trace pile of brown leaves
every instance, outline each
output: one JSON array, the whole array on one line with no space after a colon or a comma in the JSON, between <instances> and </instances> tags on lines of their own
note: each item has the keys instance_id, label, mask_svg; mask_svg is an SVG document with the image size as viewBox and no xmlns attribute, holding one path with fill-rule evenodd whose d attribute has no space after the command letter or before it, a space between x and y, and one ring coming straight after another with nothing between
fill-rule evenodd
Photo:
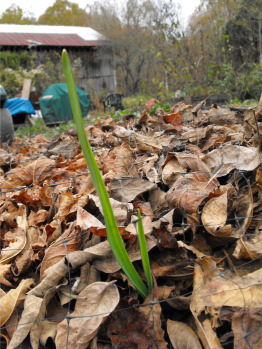
<instances>
[{"instance_id":1,"label":"pile of brown leaves","mask_svg":"<svg viewBox=\"0 0 262 349\"><path fill-rule=\"evenodd\" d=\"M143 279L136 228L137 208L141 210L155 286L149 297L143 300L123 273L111 252L107 239L101 207L85 163L75 129L56 136L52 140L39 136L26 140L15 138L11 146L4 144L0 150L0 219L1 243L0 266L0 309L1 343L7 343L9 349L28 345L34 348L47 347L83 349L88 348L209 348L235 347L244 348L262 348L262 269L260 260L262 245L262 178L260 144L260 126L261 106L251 110L231 110L212 106L210 110L202 110L201 105L194 108L182 102L174 106L169 115L160 109L154 119L145 111L139 118L129 114L120 124L109 118L101 119L85 128L108 190L118 226L131 259Z\"/></svg>"}]
</instances>

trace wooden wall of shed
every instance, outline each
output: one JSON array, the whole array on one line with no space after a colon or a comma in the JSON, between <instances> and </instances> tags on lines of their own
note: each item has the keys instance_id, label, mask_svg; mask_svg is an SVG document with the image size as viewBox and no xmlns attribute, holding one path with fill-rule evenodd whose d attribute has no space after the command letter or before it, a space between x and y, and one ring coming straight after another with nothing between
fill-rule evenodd
<instances>
[{"instance_id":1,"label":"wooden wall of shed","mask_svg":"<svg viewBox=\"0 0 262 349\"><path fill-rule=\"evenodd\" d=\"M72 64L73 64L76 81L79 87L83 89L91 95L94 94L99 95L111 92L116 92L116 74L113 62L112 51L109 46L95 46L91 47L66 47ZM62 53L62 47L42 46L35 47L30 50L25 46L7 46L9 47L2 46L0 51L6 51L18 53L22 52L26 50L33 52L36 52L34 63L35 67L46 63L48 59L53 59L51 53L56 53L56 65L58 63ZM61 66L57 68L61 70ZM28 71L32 68L28 67ZM76 63L82 63L80 64L74 64ZM61 77L62 81L63 77Z\"/></svg>"},{"instance_id":2,"label":"wooden wall of shed","mask_svg":"<svg viewBox=\"0 0 262 349\"><path fill-rule=\"evenodd\" d=\"M115 69L113 63L112 52L110 47L104 46L106 47L92 48L81 50L68 50L69 55L72 63L80 59L82 64L78 69L74 69L77 71L77 78L79 87L83 88L88 93L90 88L98 95L102 93L102 91L112 92L116 92L116 80Z\"/></svg>"}]
</instances>

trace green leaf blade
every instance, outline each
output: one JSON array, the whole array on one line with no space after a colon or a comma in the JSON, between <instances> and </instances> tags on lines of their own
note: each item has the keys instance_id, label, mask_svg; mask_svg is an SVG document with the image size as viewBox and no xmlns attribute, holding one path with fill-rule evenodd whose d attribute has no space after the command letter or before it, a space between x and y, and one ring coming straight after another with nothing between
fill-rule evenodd
<instances>
[{"instance_id":1,"label":"green leaf blade","mask_svg":"<svg viewBox=\"0 0 262 349\"><path fill-rule=\"evenodd\" d=\"M92 149L86 135L84 128L80 106L73 75L69 58L66 50L63 50L62 57L62 62L68 90L71 106L76 127L80 143L89 171L100 201L104 215L108 240L112 250L119 264L127 276L138 290L143 297L147 296L148 292L147 288L135 269L127 253L116 223L111 204L101 175L93 154Z\"/></svg>"},{"instance_id":2,"label":"green leaf blade","mask_svg":"<svg viewBox=\"0 0 262 349\"><path fill-rule=\"evenodd\" d=\"M149 257L147 249L146 241L144 231L141 214L139 208L138 210L138 224L137 222L138 232L139 242L141 254L142 262L147 282L150 292L153 288L153 280L151 272Z\"/></svg>"}]
</instances>

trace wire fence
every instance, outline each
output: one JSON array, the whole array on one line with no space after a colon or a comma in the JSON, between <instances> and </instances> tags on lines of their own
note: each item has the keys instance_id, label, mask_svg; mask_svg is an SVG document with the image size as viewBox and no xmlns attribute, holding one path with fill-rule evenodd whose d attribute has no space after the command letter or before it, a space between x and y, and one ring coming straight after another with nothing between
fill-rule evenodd
<instances>
[{"instance_id":1,"label":"wire fence","mask_svg":"<svg viewBox=\"0 0 262 349\"><path fill-rule=\"evenodd\" d=\"M106 237L99 227L78 228L79 207L104 223L99 204L75 134L68 132L47 141L36 143L35 137L25 140L15 139L13 144L2 146L1 160L2 174L0 182L1 189L0 212L2 261L7 258L0 266L10 266L7 273L0 270L0 281L5 294L18 287L22 279L33 278L34 282L24 300L1 327L1 349L11 340L9 347L86 348L172 348L186 342L193 348L258 348L262 347L261 288L261 249L262 245L261 190L260 118L255 122L247 121L243 112L236 112L232 122L222 109L210 123L211 110L197 117L190 113L183 121L167 124L154 119L127 119L117 125L109 119L87 128L92 148L110 195L117 203L116 210L125 210L125 216L118 217L127 249L142 277L143 273L135 234L136 210L140 207L149 245L149 254L155 287L146 300L142 299L124 276L105 246ZM35 235L21 247L17 245L23 224L27 224ZM92 294L82 292L93 285ZM210 154L216 150L216 164ZM21 265L21 253L26 261L27 265ZM29 300L34 297L31 315Z\"/></svg>"}]
</instances>

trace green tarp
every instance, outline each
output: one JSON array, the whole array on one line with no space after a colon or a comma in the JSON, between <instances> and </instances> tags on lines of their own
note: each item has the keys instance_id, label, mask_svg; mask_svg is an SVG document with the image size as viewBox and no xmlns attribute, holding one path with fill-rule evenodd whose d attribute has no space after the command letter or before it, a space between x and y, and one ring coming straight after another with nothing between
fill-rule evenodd
<instances>
[{"instance_id":1,"label":"green tarp","mask_svg":"<svg viewBox=\"0 0 262 349\"><path fill-rule=\"evenodd\" d=\"M54 84L48 87L39 100L40 104L41 112L44 120L46 124L52 124L57 123L66 122L73 119L73 117L69 99L67 86L64 82L59 84ZM89 108L90 101L89 94L77 87L77 92L79 99L81 111L83 117L87 116Z\"/></svg>"}]
</instances>

